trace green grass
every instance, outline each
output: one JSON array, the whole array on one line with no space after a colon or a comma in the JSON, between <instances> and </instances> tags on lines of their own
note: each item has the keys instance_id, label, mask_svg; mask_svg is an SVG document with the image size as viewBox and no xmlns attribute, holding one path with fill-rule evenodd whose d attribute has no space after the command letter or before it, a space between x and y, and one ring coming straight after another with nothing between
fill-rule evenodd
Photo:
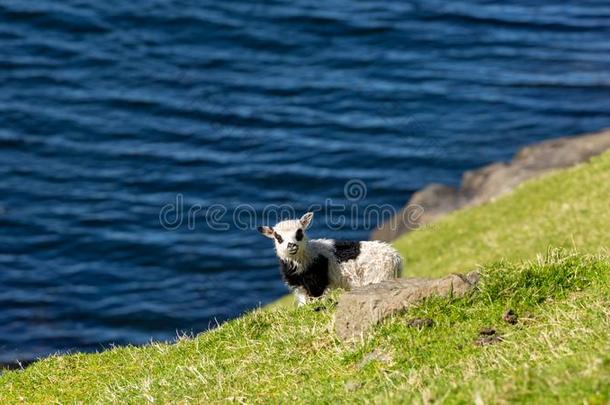
<instances>
[{"instance_id":1,"label":"green grass","mask_svg":"<svg viewBox=\"0 0 610 405\"><path fill-rule=\"evenodd\" d=\"M145 402L155 399L161 402L176 400L211 402L232 400L250 403L332 402L444 399L450 402L471 401L479 397L484 400L554 401L567 403L585 398L601 402L610 398L610 265L607 258L553 252L544 259L524 264L496 263L485 268L480 290L464 298L430 300L404 315L393 318L379 327L368 340L356 345L345 346L337 340L332 331L333 298L298 309L258 310L193 339L185 339L174 345L156 344L141 348L119 348L96 355L77 355L52 358L35 364L23 372L10 372L0 378L0 402L73 402L79 400ZM496 327L505 341L486 347L475 346L473 342L482 327ZM411 317L427 317L436 321L433 327L421 331L408 327L405 320ZM522 321L515 326L502 322L502 313L509 307L521 315ZM381 360L364 360L372 352Z\"/></svg>"},{"instance_id":2,"label":"green grass","mask_svg":"<svg viewBox=\"0 0 610 405\"><path fill-rule=\"evenodd\" d=\"M531 258L540 252L544 252L549 246L572 248L585 252L596 253L601 248L610 246L610 151L589 163L546 175L538 179L523 183L511 194L488 204L456 212L432 224L398 239L395 244L406 259L405 274L410 275L436 276L453 272L463 272L494 260Z\"/></svg>"},{"instance_id":3,"label":"green grass","mask_svg":"<svg viewBox=\"0 0 610 405\"><path fill-rule=\"evenodd\" d=\"M39 362L24 370L0 375L0 403L146 402L329 403L397 402L496 403L609 403L610 397L610 274L609 240L610 152L592 162L530 182L498 201L454 214L425 229L411 233L396 243L406 257L407 274L442 274L480 266L483 276L478 289L464 298L433 298L375 328L366 340L345 346L333 334L332 317L338 294L298 309L279 306L256 310L207 333L171 344L118 348L93 355L55 356ZM473 344L481 328L494 327L504 340L486 347ZM434 326L420 330L407 326L407 320L414 317L433 318ZM521 318L514 326L501 320L506 309L513 309Z\"/></svg>"}]
</instances>

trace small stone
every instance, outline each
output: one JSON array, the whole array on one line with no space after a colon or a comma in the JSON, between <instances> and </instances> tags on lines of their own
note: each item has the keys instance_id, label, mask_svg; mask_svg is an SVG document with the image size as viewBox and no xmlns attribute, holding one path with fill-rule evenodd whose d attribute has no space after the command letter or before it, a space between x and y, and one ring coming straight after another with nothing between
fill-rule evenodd
<instances>
[{"instance_id":1,"label":"small stone","mask_svg":"<svg viewBox=\"0 0 610 405\"><path fill-rule=\"evenodd\" d=\"M503 316L503 320L508 323L512 325L513 325L517 324L518 320L518 316L517 315L512 309L508 309L504 314Z\"/></svg>"},{"instance_id":2,"label":"small stone","mask_svg":"<svg viewBox=\"0 0 610 405\"><path fill-rule=\"evenodd\" d=\"M428 318L415 318L407 320L407 326L414 328L421 329L434 326L434 322L432 319Z\"/></svg>"}]
</instances>

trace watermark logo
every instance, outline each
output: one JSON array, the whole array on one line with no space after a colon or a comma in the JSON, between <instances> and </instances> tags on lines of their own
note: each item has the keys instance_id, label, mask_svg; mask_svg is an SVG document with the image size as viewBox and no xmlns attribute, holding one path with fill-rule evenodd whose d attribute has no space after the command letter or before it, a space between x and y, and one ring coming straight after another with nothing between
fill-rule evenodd
<instances>
[{"instance_id":1,"label":"watermark logo","mask_svg":"<svg viewBox=\"0 0 610 405\"><path fill-rule=\"evenodd\" d=\"M366 185L362 180L356 179L352 179L347 182L344 187L344 194L347 200L351 202L356 202L361 201L365 199L367 195L367 189Z\"/></svg>"},{"instance_id":2,"label":"watermark logo","mask_svg":"<svg viewBox=\"0 0 610 405\"><path fill-rule=\"evenodd\" d=\"M273 225L284 220L299 218L304 212L299 212L292 206L288 204L270 204L258 210L251 204L241 204L233 208L222 204L214 204L207 206L198 203L187 205L183 194L177 194L173 201L161 207L159 214L159 223L165 230L172 231L184 228L192 231L201 226L214 231L227 231L231 229L248 230L253 230L262 225ZM421 205L412 204L399 210L388 204L364 204L368 193L368 189L365 182L360 179L351 179L344 185L344 199L336 200L326 199L323 204L310 205L305 211L315 212L319 220L323 220L326 227L336 231L347 229L355 230L362 229L371 231L377 229L388 228L392 230L403 229L415 230L420 228L424 209Z\"/></svg>"}]
</instances>

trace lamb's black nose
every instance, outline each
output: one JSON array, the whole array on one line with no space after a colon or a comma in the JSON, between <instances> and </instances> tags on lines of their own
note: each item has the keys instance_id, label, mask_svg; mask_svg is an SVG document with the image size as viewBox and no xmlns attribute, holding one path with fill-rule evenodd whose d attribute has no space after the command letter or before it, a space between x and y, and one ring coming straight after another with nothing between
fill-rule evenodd
<instances>
[{"instance_id":1,"label":"lamb's black nose","mask_svg":"<svg viewBox=\"0 0 610 405\"><path fill-rule=\"evenodd\" d=\"M294 243L288 243L287 246L289 250L292 250L298 248L298 245Z\"/></svg>"}]
</instances>

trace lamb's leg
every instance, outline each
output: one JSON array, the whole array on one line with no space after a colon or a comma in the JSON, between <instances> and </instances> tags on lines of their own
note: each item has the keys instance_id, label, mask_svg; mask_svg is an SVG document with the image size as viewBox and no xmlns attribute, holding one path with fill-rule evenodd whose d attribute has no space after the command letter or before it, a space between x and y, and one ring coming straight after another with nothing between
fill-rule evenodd
<instances>
[{"instance_id":1,"label":"lamb's leg","mask_svg":"<svg viewBox=\"0 0 610 405\"><path fill-rule=\"evenodd\" d=\"M294 290L294 294L297 307L299 307L307 303L307 296L306 291L302 288L297 288Z\"/></svg>"}]
</instances>

